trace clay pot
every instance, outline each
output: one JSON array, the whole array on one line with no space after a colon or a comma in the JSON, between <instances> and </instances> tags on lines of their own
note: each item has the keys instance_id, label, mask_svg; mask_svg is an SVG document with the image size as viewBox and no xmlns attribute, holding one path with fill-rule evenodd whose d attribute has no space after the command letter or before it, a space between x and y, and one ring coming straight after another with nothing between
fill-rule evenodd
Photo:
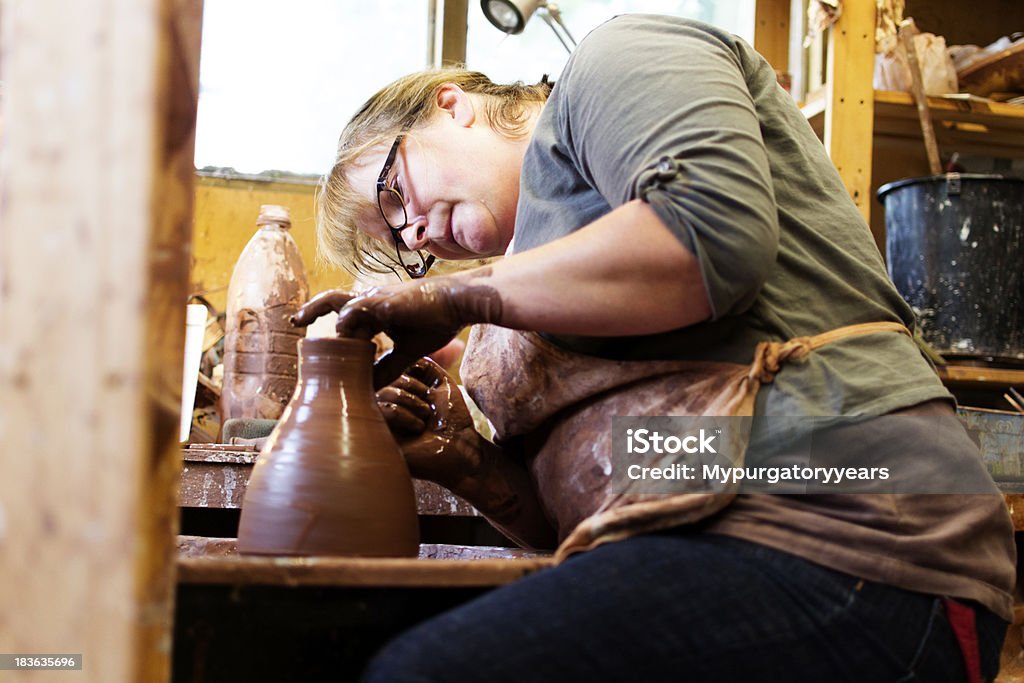
<instances>
[{"instance_id":1,"label":"clay pot","mask_svg":"<svg viewBox=\"0 0 1024 683\"><path fill-rule=\"evenodd\" d=\"M373 343L366 340L328 338L299 341L298 381L294 395L256 462L243 501L238 542L239 552L253 554L371 556L417 556L419 540L415 496L408 468L376 404L372 383Z\"/></svg>"}]
</instances>

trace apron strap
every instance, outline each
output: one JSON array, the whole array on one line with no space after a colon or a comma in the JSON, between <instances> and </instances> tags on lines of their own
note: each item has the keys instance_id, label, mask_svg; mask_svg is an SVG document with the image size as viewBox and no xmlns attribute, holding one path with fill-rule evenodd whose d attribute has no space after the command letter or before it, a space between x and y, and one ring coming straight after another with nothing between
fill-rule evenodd
<instances>
[{"instance_id":1,"label":"apron strap","mask_svg":"<svg viewBox=\"0 0 1024 683\"><path fill-rule=\"evenodd\" d=\"M748 376L749 380L764 384L771 383L784 362L803 359L812 351L840 339L882 332L897 332L912 338L910 331L903 324L894 322L871 322L840 327L818 335L798 337L783 342L771 341L760 342L757 346Z\"/></svg>"}]
</instances>

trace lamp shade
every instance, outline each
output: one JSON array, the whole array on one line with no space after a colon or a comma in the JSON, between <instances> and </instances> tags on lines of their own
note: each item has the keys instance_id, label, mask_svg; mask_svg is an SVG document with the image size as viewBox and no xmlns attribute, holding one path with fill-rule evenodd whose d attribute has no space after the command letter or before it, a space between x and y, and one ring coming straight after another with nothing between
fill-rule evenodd
<instances>
[{"instance_id":1,"label":"lamp shade","mask_svg":"<svg viewBox=\"0 0 1024 683\"><path fill-rule=\"evenodd\" d=\"M543 4L542 0L481 0L481 7L488 20L498 29L508 34L520 34L524 29L526 24L539 6Z\"/></svg>"}]
</instances>

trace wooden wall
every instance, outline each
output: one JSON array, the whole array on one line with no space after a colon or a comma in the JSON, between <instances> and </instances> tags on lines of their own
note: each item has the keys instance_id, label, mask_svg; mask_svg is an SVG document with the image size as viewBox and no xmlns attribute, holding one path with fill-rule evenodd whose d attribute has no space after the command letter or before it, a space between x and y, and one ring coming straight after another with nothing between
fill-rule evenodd
<instances>
[{"instance_id":1,"label":"wooden wall","mask_svg":"<svg viewBox=\"0 0 1024 683\"><path fill-rule=\"evenodd\" d=\"M228 179L199 175L195 184L195 209L190 293L201 293L220 311L224 310L227 288L233 267L242 250L256 229L255 223L261 204L280 204L290 208L292 219L291 234L297 243L306 269L311 294L330 288L350 286L351 278L343 271L318 267L315 259L314 184L300 180L265 180L242 177Z\"/></svg>"},{"instance_id":2,"label":"wooden wall","mask_svg":"<svg viewBox=\"0 0 1024 683\"><path fill-rule=\"evenodd\" d=\"M956 0L907 0L904 15L914 18L920 30L945 37L947 44L975 44L984 46L1011 32L1024 30L1024 3L1019 0L985 0L981 3Z\"/></svg>"}]
</instances>

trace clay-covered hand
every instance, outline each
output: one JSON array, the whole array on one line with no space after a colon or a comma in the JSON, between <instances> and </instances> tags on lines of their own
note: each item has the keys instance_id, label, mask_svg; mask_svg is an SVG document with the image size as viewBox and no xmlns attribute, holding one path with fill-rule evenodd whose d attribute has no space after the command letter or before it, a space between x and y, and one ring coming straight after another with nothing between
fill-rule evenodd
<instances>
[{"instance_id":1,"label":"clay-covered hand","mask_svg":"<svg viewBox=\"0 0 1024 683\"><path fill-rule=\"evenodd\" d=\"M482 437L476 432L471 414L456 383L440 366L427 358L418 360L395 381L377 392L377 402L402 450L411 473L415 477L431 481L456 490L460 481L471 475L478 463Z\"/></svg>"},{"instance_id":2,"label":"clay-covered hand","mask_svg":"<svg viewBox=\"0 0 1024 683\"><path fill-rule=\"evenodd\" d=\"M291 323L296 326L304 327L312 323L318 318L330 312L339 312L351 300L357 295L338 289L331 289L319 293L302 306L291 318Z\"/></svg>"},{"instance_id":3,"label":"clay-covered hand","mask_svg":"<svg viewBox=\"0 0 1024 683\"><path fill-rule=\"evenodd\" d=\"M486 271L474 277L446 276L413 281L390 287L375 289L352 299L340 311L336 329L340 336L370 339L378 332L384 332L394 343L393 349L379 358L375 365L374 376L375 386L379 388L391 383L414 361L447 344L467 325L479 323L499 323L501 319L502 300L496 289L486 283ZM312 306L312 301L303 310Z\"/></svg>"}]
</instances>

